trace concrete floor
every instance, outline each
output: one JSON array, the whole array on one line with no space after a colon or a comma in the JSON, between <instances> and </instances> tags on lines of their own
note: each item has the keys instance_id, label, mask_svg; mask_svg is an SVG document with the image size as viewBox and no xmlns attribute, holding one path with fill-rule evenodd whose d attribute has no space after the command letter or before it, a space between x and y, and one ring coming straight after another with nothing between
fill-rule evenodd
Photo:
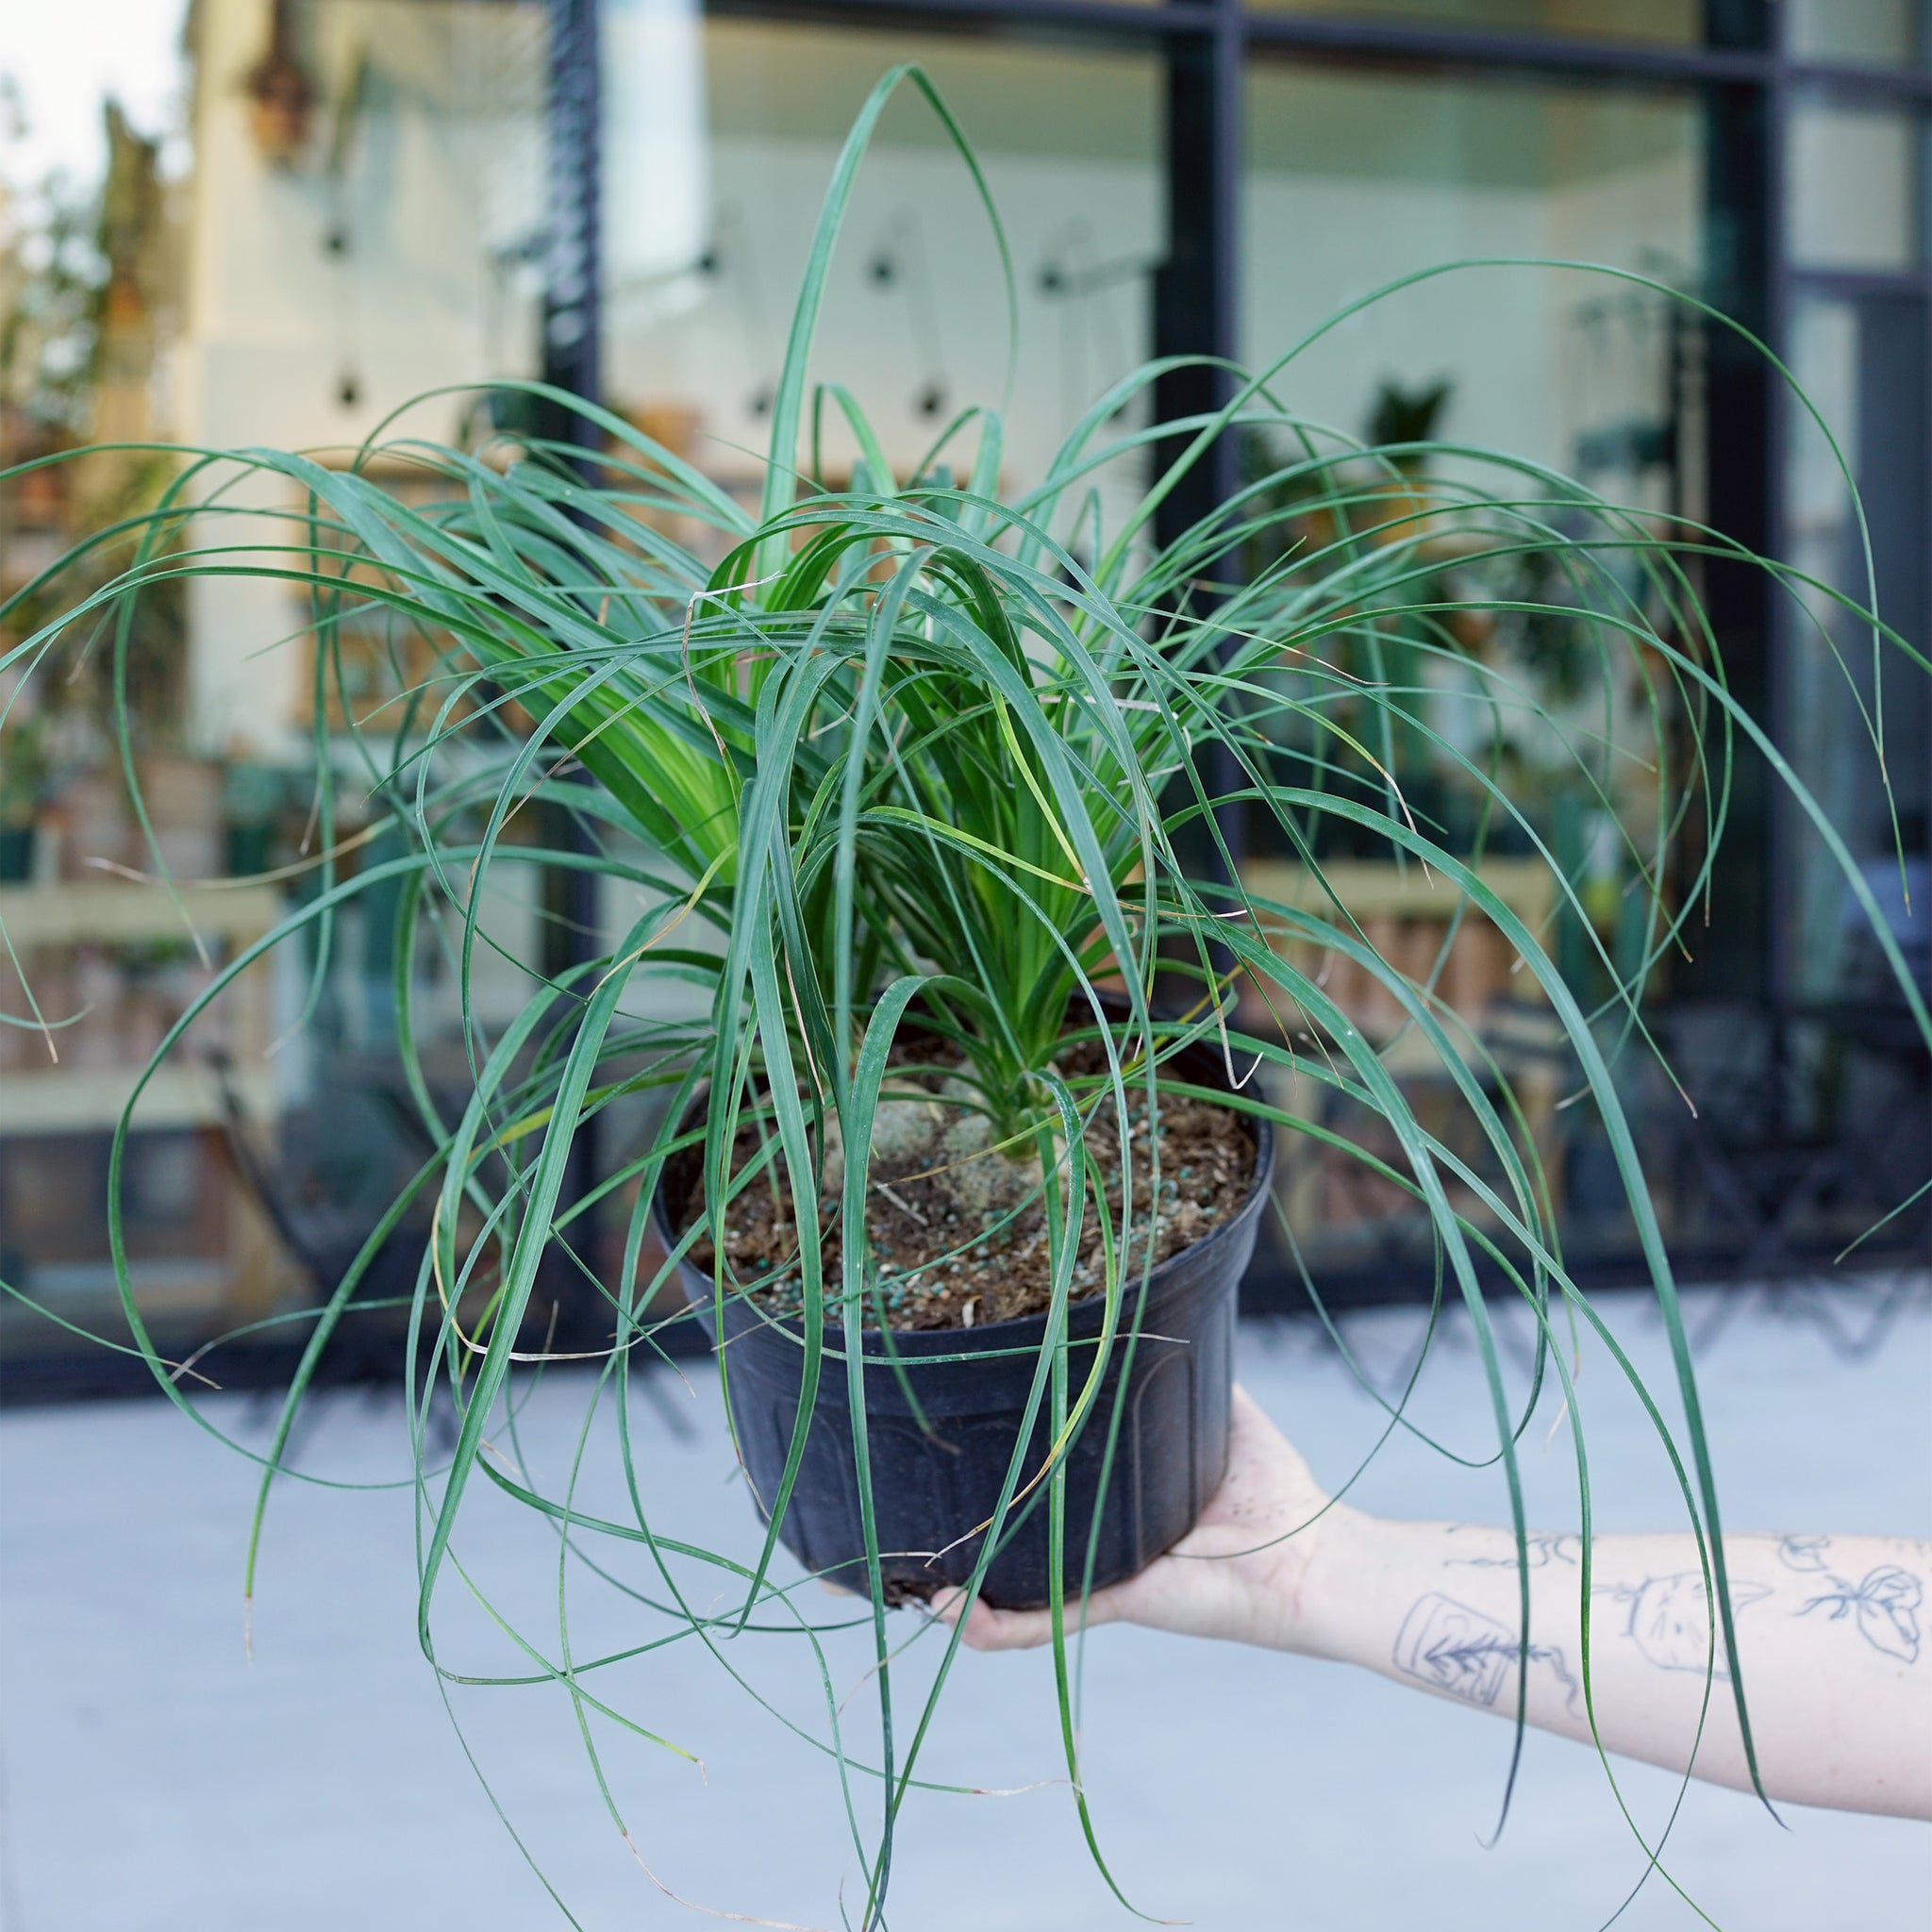
<instances>
[{"instance_id":1,"label":"concrete floor","mask_svg":"<svg viewBox=\"0 0 1932 1932\"><path fill-rule=\"evenodd\" d=\"M341 1932L344 1926L514 1929L567 1923L490 1807L414 1640L414 1530L408 1491L283 1485L268 1520L250 1660L242 1649L242 1560L252 1486L248 1464L158 1402L18 1412L0 1419L3 1505L0 1918L12 1932ZM1510 1737L1502 1724L1329 1665L1111 1628L1088 1647L1083 1749L1103 1850L1137 1907L1211 1931L1599 1927L1641 1877L1644 1861L1590 1752L1533 1737L1513 1815L1489 1850ZM1922 1279L1690 1298L1719 1470L1733 1525L1932 1534L1932 1285ZM708 1908L828 1927L856 1899L857 1861L830 1761L785 1729L704 1654L683 1644L598 1674L601 1694L705 1766L593 1721L612 1795L662 1884ZM1047 1658L964 1656L941 1702L924 1767L932 1777L1017 1795L918 1794L904 1814L890 1922L904 1932L1066 1932L1130 1924L1083 1850L1062 1775ZM1683 1807L1665 1862L1714 1924L1744 1932L1919 1924L1932 1888L1932 1830L1911 1824L1791 1809L1782 1830L1750 1799L1699 1787ZM567 1696L543 1687L454 1690L450 1707L506 1814L576 1924L591 1928L698 1923L638 1868L600 1799ZM758 1543L749 1504L734 1485L710 1383L664 1377L634 1411L641 1476L663 1528L745 1557ZM1241 1374L1333 1485L1374 1439L1379 1412L1317 1328L1275 1324L1244 1331ZM1674 1520L1670 1473L1605 1353L1586 1348L1581 1387L1603 1528L1664 1527ZM478 1590L542 1649L557 1651L557 1545L531 1518L479 1493L457 1551ZM351 1391L319 1401L299 1466L332 1482L392 1482L408 1467L397 1399ZM1357 1493L1386 1513L1500 1520L1501 1483L1402 1440L1383 1452ZM590 1378L558 1373L531 1394L512 1454L559 1488L582 1428ZM1419 1412L1466 1451L1482 1445L1474 1352L1453 1322L1424 1380ZM779 1710L823 1731L824 1704L796 1640L748 1638L725 1654ZM438 1615L439 1654L458 1672L504 1674L526 1665L453 1576ZM575 1572L570 1634L577 1657L648 1636L651 1615ZM1367 1379L1392 1388L1419 1334L1412 1311L1377 1311L1346 1324ZM1541 1425L1526 1440L1534 1519L1550 1528L1574 1523L1574 1470ZM1669 1385L1656 1316L1634 1295L1602 1303L1661 1399ZM607 1416L591 1431L581 1495L622 1514ZM1656 1877L1618 1923L1633 1931L1701 1921ZM1672 1778L1619 1764L1635 1816L1654 1829L1676 1795ZM246 1398L213 1398L203 1413L251 1448L264 1443L270 1411ZM839 1694L860 1684L868 1640L858 1631L824 1642ZM900 1707L916 1707L927 1642L905 1659ZM849 1708L849 1748L864 1745L865 1692ZM868 1830L874 1792L854 1779Z\"/></svg>"}]
</instances>

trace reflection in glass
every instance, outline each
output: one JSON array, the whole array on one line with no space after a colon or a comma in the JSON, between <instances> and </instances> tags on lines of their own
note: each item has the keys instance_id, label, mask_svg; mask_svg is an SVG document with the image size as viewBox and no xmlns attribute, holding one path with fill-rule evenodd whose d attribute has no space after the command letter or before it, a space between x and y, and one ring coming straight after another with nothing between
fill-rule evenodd
<instances>
[{"instance_id":1,"label":"reflection in glass","mask_svg":"<svg viewBox=\"0 0 1932 1932\"><path fill-rule=\"evenodd\" d=\"M428 389L537 373L548 10L540 1L338 0L308 8L201 0L182 34L184 128L135 128L110 110L108 174L94 208L76 193L75 232L98 238L102 284L5 412L24 457L95 441L298 447L341 466L390 412ZM96 649L9 698L0 741L0 908L20 970L60 1029L55 1043L14 1026L0 1034L0 1274L67 1318L112 1334L122 1323L101 1213L108 1136L141 1068L219 965L316 890L315 758L355 763L351 724L395 729L394 691L434 662L425 637L350 616L328 643L340 675L317 715L314 610L300 583L205 575L190 592L145 595L128 625L129 732L153 843L130 811L116 740L110 651ZM420 1156L420 1133L392 1104L393 955L367 905L344 915L315 1005L303 958L254 968L185 1041L144 1093L129 1143L126 1206L133 1291L165 1349L179 1349L305 1293L349 1259ZM139 447L41 471L0 492L0 598L10 597L70 545L150 504L176 466ZM516 1006L539 946L535 906L485 906L487 1007ZM127 564L111 547L6 620L28 631ZM13 1360L65 1344L58 1331L10 1303L0 1313L0 1345ZM426 939L419 960L434 1024L459 1058L446 958ZM358 836L382 808L358 792L332 829L346 871L387 853ZM455 435L468 400L450 392L412 415L409 429ZM181 887L180 908L130 881L159 858ZM161 161L178 131L192 135L192 168L172 179ZM294 489L246 500L273 512L301 508ZM10 961L0 996L15 1013L26 1004ZM264 517L256 541L287 541L286 525ZM225 873L256 876L235 889L204 883ZM72 381L44 380L59 358Z\"/></svg>"},{"instance_id":2,"label":"reflection in glass","mask_svg":"<svg viewBox=\"0 0 1932 1932\"><path fill-rule=\"evenodd\" d=\"M1681 310L1657 290L1587 273L1504 265L1454 269L1378 298L1302 349L1294 345L1339 309L1394 278L1461 259L1521 258L1599 260L1637 271L1667 288L1698 284L1702 170L1697 110L1687 101L1542 88L1304 74L1272 67L1257 70L1249 89L1249 158L1244 212L1243 350L1259 366L1295 351L1273 386L1288 406L1372 443L1443 436L1468 450L1505 449L1577 478L1610 500L1656 512L1684 507L1690 479L1680 474L1678 423L1696 345ZM1582 858L1601 843L1594 803L1571 791L1574 762L1525 723L1511 728L1520 802ZM1590 680L1551 626L1521 625L1520 634L1471 641L1473 650L1507 657L1545 702L1583 704ZM1477 710L1452 693L1454 667L1435 658L1418 670L1443 686L1439 724L1468 752L1486 728ZM1459 461L1437 453L1417 491L1508 488L1507 477L1472 455ZM1477 802L1451 758L1441 758L1439 810L1461 839ZM1525 558L1511 594L1533 599L1552 593Z\"/></svg>"},{"instance_id":3,"label":"reflection in glass","mask_svg":"<svg viewBox=\"0 0 1932 1932\"><path fill-rule=\"evenodd\" d=\"M1786 0L1788 49L1799 57L1824 61L1906 66L1924 64L1932 48L1932 10L1924 0Z\"/></svg>"},{"instance_id":4,"label":"reflection in glass","mask_svg":"<svg viewBox=\"0 0 1932 1932\"><path fill-rule=\"evenodd\" d=\"M973 404L1004 408L1007 474L1020 480L1040 475L1055 444L1094 397L1150 353L1151 274L1163 250L1159 68L1151 57L710 20L702 30L703 85L710 184L704 233L652 312L618 306L608 319L605 358L610 404L732 488L755 490L783 335L826 182L853 117L886 67L911 58L925 67L974 148L1004 226L1018 283L1018 359L1008 383L1009 330L997 241L966 169L924 99L904 85L888 109L850 206L827 284L812 373L849 386L869 413L895 470L910 475L958 411ZM848 475L858 449L832 409L825 412L824 475Z\"/></svg>"},{"instance_id":5,"label":"reflection in glass","mask_svg":"<svg viewBox=\"0 0 1932 1932\"><path fill-rule=\"evenodd\" d=\"M1798 263L1812 268L1904 269L1926 258L1928 139L1924 119L1901 110L1847 106L1834 101L1803 101L1792 114L1788 182L1790 247Z\"/></svg>"},{"instance_id":6,"label":"reflection in glass","mask_svg":"<svg viewBox=\"0 0 1932 1932\"><path fill-rule=\"evenodd\" d=\"M708 166L700 17L696 0L605 0L600 16L600 101L605 129L601 203L604 296L610 312L649 314L689 274L703 247L708 216Z\"/></svg>"},{"instance_id":7,"label":"reflection in glass","mask_svg":"<svg viewBox=\"0 0 1932 1932\"><path fill-rule=\"evenodd\" d=\"M1406 589L1369 623L1310 646L1338 666L1430 693L1406 741L1382 755L1429 835L1475 860L1489 888L1538 933L1574 987L1607 989L1597 947L1630 973L1644 950L1632 867L1656 830L1657 747L1670 738L1671 701L1634 662L1601 654L1591 615L1604 595L1646 599L1650 591L1613 540L1601 583L1580 584L1556 548L1536 545L1536 521L1583 542L1607 527L1547 475L1484 458L1493 448L1570 475L1651 528L1694 506L1700 338L1666 291L1702 283L1703 139L1699 109L1690 99L1524 85L1371 77L1261 67L1250 78L1243 220L1243 356L1262 367L1294 352L1270 385L1287 408L1330 426L1322 475L1354 499L1346 529L1331 512L1310 522L1307 544L1407 545ZM1440 996L1512 1083L1531 1135L1566 1183L1570 1232L1590 1247L1592 1214L1617 1238L1603 1151L1560 1107L1559 1058L1545 1046L1550 1013L1497 928L1479 916L1450 923L1453 902L1417 870L1334 839L1317 855L1382 944L1426 978L1440 959ZM1311 1144L1291 1146L1283 1162L1287 1216L1312 1266L1386 1266L1416 1225L1399 1189L1378 1190ZM1325 989L1428 1108L1426 1071L1403 1063L1404 1015L1367 976L1331 961ZM1531 265L1472 267L1403 286L1298 349L1330 314L1396 278L1460 258L1527 258L1595 260L1639 272L1660 287ZM1284 850L1251 868L1257 891L1289 900L1306 888L1301 862ZM1291 1099L1347 1136L1376 1130L1312 1084ZM1294 450L1257 430L1248 455L1257 475L1293 480ZM1471 766L1498 773L1525 824L1491 809ZM1557 857L1577 897L1559 901L1530 837ZM1474 494L1535 507L1530 516L1460 509ZM1356 439L1385 452L1374 460L1349 453ZM1284 737L1283 760L1307 754ZM1308 674L1285 662L1285 685Z\"/></svg>"},{"instance_id":8,"label":"reflection in glass","mask_svg":"<svg viewBox=\"0 0 1932 1932\"><path fill-rule=\"evenodd\" d=\"M1908 291L1801 300L1793 316L1793 372L1836 439L1843 468L1821 426L1795 411L1786 493L1790 560L1819 587L1803 590L1787 674L1792 763L1848 842L1893 933L1925 979L1932 887L1927 872L1928 808L1932 808L1932 724L1925 688L1889 641L1875 648L1872 628L1831 594L1870 606L1908 643L1922 652L1932 638L1932 572L1924 537L1932 524L1932 460L1924 428L1932 410L1932 325L1924 295ZM1797 822L1795 882L1790 903L1793 991L1801 1000L1897 1000L1868 924L1838 867L1815 833ZM1874 738L1883 716L1884 772ZM1854 510L1852 484L1857 489L1864 521Z\"/></svg>"},{"instance_id":9,"label":"reflection in glass","mask_svg":"<svg viewBox=\"0 0 1932 1932\"><path fill-rule=\"evenodd\" d=\"M1684 97L1305 73L1257 67L1247 87L1248 157L1243 216L1243 353L1253 362L1271 360L1345 303L1401 275L1462 258L1507 256L1595 260L1639 272L1671 287L1696 287L1702 272L1702 151L1699 109ZM1451 435L1508 448L1598 480L1621 468L1623 484L1655 489L1670 343L1665 299L1605 278L1516 269L1475 269L1435 279L1378 302L1297 358L1290 381L1296 401L1353 432L1361 429L1379 382L1451 381L1442 425Z\"/></svg>"}]
</instances>

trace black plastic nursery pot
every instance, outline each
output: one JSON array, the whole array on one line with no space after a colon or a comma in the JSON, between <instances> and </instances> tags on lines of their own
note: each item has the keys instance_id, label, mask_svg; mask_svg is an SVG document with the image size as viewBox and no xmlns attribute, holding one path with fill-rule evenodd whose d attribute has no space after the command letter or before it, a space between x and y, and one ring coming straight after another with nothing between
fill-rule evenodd
<instances>
[{"instance_id":1,"label":"black plastic nursery pot","mask_svg":"<svg viewBox=\"0 0 1932 1932\"><path fill-rule=\"evenodd\" d=\"M1274 1162L1272 1124L1250 1116L1256 1141L1255 1172L1241 1207L1209 1235L1165 1259L1146 1279L1124 1283L1122 1313L1097 1399L1067 1453L1062 1571L1069 1601L1080 1592L1092 1540L1095 1590L1135 1574L1188 1533L1221 1482L1227 1459L1238 1288L1253 1252ZM1008 1472L1048 1326L1043 1313L972 1328L862 1333L865 1421L876 1538L887 1601L923 1599L971 1577ZM809 1428L780 1538L806 1568L865 1594L866 1561L842 1332L828 1328ZM804 1362L801 1326L737 1297L724 1307L728 1397L744 1467L762 1511L777 1494L799 1409ZM997 1607L1037 1608L1050 1602L1048 1485L1037 1482L1014 1506L980 1587L983 1599ZM1105 1322L1104 1295L1073 1302L1067 1312L1069 1402L1085 1384ZM679 1224L697 1174L695 1158L670 1166L653 1208L660 1236ZM680 1262L681 1287L715 1347L719 1342L710 1276ZM1195 1047L1172 1063L1196 1085L1225 1085L1220 1055ZM1041 1469L1051 1441L1043 1396L1020 1476L1024 1488ZM1121 1419L1103 1495L1102 1477L1115 1410Z\"/></svg>"}]
</instances>

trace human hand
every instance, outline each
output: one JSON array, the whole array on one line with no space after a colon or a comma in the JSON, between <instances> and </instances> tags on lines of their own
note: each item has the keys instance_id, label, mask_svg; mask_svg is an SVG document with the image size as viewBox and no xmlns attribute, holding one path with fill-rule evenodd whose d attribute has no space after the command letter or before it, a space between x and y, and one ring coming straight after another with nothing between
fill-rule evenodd
<instances>
[{"instance_id":1,"label":"human hand","mask_svg":"<svg viewBox=\"0 0 1932 1932\"><path fill-rule=\"evenodd\" d=\"M1192 1530L1166 1554L1135 1576L1094 1593L1085 1604L1086 1627L1121 1620L1181 1634L1213 1637L1290 1650L1317 1649L1310 1586L1324 1557L1356 1519L1356 1512L1330 1501L1315 1483L1302 1457L1239 1385L1233 1392L1228 1467L1221 1486ZM974 1600L966 1614L962 1640L982 1651L1034 1647L1052 1640L1052 1612L999 1610ZM965 1597L955 1590L934 1597L933 1611L950 1624L958 1622ZM1080 1607L1072 1601L1064 1608L1067 1628L1079 1627Z\"/></svg>"}]
</instances>

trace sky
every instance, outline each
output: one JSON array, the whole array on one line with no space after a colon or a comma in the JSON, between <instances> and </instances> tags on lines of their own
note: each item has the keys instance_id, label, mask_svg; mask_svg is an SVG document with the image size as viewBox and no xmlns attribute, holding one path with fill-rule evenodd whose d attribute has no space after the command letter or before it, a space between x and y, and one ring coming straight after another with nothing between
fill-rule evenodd
<instances>
[{"instance_id":1,"label":"sky","mask_svg":"<svg viewBox=\"0 0 1932 1932\"><path fill-rule=\"evenodd\" d=\"M5 0L0 6L0 177L19 188L38 183L53 168L66 169L78 180L97 179L106 163L101 104L109 92L119 96L136 130L147 135L175 130L182 72L178 44L186 0Z\"/></svg>"}]
</instances>

